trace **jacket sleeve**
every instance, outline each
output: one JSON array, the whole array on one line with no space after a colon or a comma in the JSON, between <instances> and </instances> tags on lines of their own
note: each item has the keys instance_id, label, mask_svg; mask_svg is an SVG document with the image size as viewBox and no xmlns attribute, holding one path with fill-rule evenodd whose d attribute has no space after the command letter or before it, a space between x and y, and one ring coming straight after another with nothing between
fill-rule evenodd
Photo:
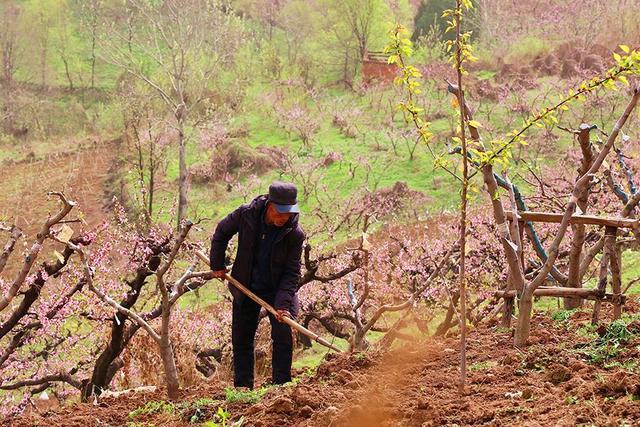
<instances>
[{"instance_id":1,"label":"jacket sleeve","mask_svg":"<svg viewBox=\"0 0 640 427\"><path fill-rule=\"evenodd\" d=\"M289 251L284 271L275 296L275 308L278 310L285 310L292 311L294 297L297 291L299 282L301 275L301 259L305 235L299 228L294 234Z\"/></svg>"},{"instance_id":2,"label":"jacket sleeve","mask_svg":"<svg viewBox=\"0 0 640 427\"><path fill-rule=\"evenodd\" d=\"M211 239L210 262L210 267L212 271L216 271L225 269L225 256L228 244L231 239L239 230L241 215L245 207L244 205L232 212L219 222Z\"/></svg>"}]
</instances>

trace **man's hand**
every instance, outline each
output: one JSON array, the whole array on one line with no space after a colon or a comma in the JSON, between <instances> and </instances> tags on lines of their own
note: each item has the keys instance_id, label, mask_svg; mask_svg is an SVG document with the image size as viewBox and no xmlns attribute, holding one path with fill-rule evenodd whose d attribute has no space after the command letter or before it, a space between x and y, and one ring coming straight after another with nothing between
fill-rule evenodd
<instances>
[{"instance_id":1,"label":"man's hand","mask_svg":"<svg viewBox=\"0 0 640 427\"><path fill-rule=\"evenodd\" d=\"M212 272L214 278L224 279L228 271L229 270L224 269L223 270L219 270L215 271Z\"/></svg>"},{"instance_id":2,"label":"man's hand","mask_svg":"<svg viewBox=\"0 0 640 427\"><path fill-rule=\"evenodd\" d=\"M284 317L291 318L291 316L288 310L280 309L281 310L276 310L276 318L280 323L284 323Z\"/></svg>"}]
</instances>

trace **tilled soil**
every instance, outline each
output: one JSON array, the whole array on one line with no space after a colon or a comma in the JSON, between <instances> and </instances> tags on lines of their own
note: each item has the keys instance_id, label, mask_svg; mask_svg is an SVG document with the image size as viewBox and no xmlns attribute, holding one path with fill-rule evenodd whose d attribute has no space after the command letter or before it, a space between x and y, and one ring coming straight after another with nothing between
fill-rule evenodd
<instances>
[{"instance_id":1,"label":"tilled soil","mask_svg":"<svg viewBox=\"0 0 640 427\"><path fill-rule=\"evenodd\" d=\"M414 344L375 358L370 368L344 372L340 368L330 369L329 379L302 393L316 395L317 406L309 415L296 400L297 390L292 390L289 399L294 402L294 410L277 416L270 408L273 403L268 399L251 411L250 425L361 426L510 425L536 425L572 426L581 424L592 425L640 425L640 394L640 375L615 366L608 369L587 363L576 350L588 343L586 339L576 336L575 331L588 320L588 313L576 313L575 318L562 324L540 315L536 317L530 347L525 351L513 349L511 332L501 332L496 328L484 328L473 331L468 339L468 384L462 398L458 391L458 338ZM626 344L626 353L616 359L620 363L637 360L640 340Z\"/></svg>"},{"instance_id":2,"label":"tilled soil","mask_svg":"<svg viewBox=\"0 0 640 427\"><path fill-rule=\"evenodd\" d=\"M119 147L117 141L93 144L86 147L79 147L77 151L58 154L36 161L6 162L0 165L0 181L2 188L0 195L0 220L18 226L24 234L23 241L30 244L49 216L58 212L62 208L58 196L48 196L47 192L62 192L68 200L77 204L64 220L75 222L70 226L79 234L82 229L89 230L93 229L105 220L109 214L106 208L119 189L114 187L116 183L109 180L114 177ZM21 266L22 261L15 252L10 259L4 273L10 276L16 273ZM51 250L56 244L48 240L40 254L40 259L53 258Z\"/></svg>"},{"instance_id":3,"label":"tilled soil","mask_svg":"<svg viewBox=\"0 0 640 427\"><path fill-rule=\"evenodd\" d=\"M82 148L74 152L53 155L45 159L34 161L24 161L13 164L9 163L0 165L0 180L3 190L0 196L0 218L18 226L28 235L32 235L39 230L49 214L59 211L59 200L55 197L47 197L47 192L53 191L64 192L68 199L76 202L77 206L69 217L76 219L79 215L92 227L105 219L104 206L108 198L106 183L118 149L117 142L106 142Z\"/></svg>"},{"instance_id":4,"label":"tilled soil","mask_svg":"<svg viewBox=\"0 0 640 427\"><path fill-rule=\"evenodd\" d=\"M512 347L512 332L495 326L484 326L470 332L468 342L468 383L463 397L458 393L458 337L402 343L388 353L329 354L313 376L299 376L295 385L271 389L257 404L225 402L224 383L212 382L183 392L182 402L208 398L228 410L234 420L243 419L246 426L407 426L465 425L507 426L640 425L640 376L635 364L640 353L640 338L626 343L609 368L588 362L581 352L592 340L577 330L589 321L589 312L578 312L566 321L551 320L545 315L535 315L529 348L521 351ZM92 426L115 426L135 422L140 425L187 426L190 413L153 413L130 417L130 413L148 402L166 399L160 390L152 393L105 399L96 404L79 404L52 412L5 421L3 425ZM213 413L198 417L207 419Z\"/></svg>"}]
</instances>

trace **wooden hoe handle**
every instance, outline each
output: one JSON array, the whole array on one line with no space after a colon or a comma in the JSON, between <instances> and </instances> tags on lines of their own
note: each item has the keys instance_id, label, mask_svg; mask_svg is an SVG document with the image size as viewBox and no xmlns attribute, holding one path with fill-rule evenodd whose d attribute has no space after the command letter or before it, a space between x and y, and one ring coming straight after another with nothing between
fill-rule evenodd
<instances>
[{"instance_id":1,"label":"wooden hoe handle","mask_svg":"<svg viewBox=\"0 0 640 427\"><path fill-rule=\"evenodd\" d=\"M343 352L341 350L322 338L318 335L306 328L287 316L282 316L282 321L297 331L322 345L337 352ZM227 274L223 277L234 286L274 316L279 318L280 316L274 308L234 278ZM208 265L210 260L201 252L197 251L196 253L199 258ZM224 281L221 277L220 281Z\"/></svg>"}]
</instances>

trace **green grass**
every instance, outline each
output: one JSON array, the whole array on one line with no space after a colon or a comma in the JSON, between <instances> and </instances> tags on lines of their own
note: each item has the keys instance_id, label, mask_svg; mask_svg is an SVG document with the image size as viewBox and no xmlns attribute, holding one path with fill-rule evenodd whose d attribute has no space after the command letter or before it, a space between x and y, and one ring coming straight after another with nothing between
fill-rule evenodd
<instances>
[{"instance_id":1,"label":"green grass","mask_svg":"<svg viewBox=\"0 0 640 427\"><path fill-rule=\"evenodd\" d=\"M519 38L511 47L505 58L505 62L509 63L518 64L522 63L529 64L537 56L549 52L551 48L549 42L541 38L532 35L528 35Z\"/></svg>"},{"instance_id":2,"label":"green grass","mask_svg":"<svg viewBox=\"0 0 640 427\"><path fill-rule=\"evenodd\" d=\"M314 369L321 363L327 353L331 351L325 347L315 342L312 342L312 347L304 350L304 352L298 354L293 363L293 368L302 369L307 368ZM347 350L349 346L346 340L339 338L334 338L326 337L324 338L343 351Z\"/></svg>"},{"instance_id":3,"label":"green grass","mask_svg":"<svg viewBox=\"0 0 640 427\"><path fill-rule=\"evenodd\" d=\"M265 386L260 388L252 390L241 390L231 387L225 388L225 398L228 403L232 403L236 402L245 403L255 404L259 402L264 395L275 386Z\"/></svg>"},{"instance_id":4,"label":"green grass","mask_svg":"<svg viewBox=\"0 0 640 427\"><path fill-rule=\"evenodd\" d=\"M53 90L43 93L37 88L29 86L19 86L13 96L18 107L15 113L15 126L26 126L29 131L26 136L19 138L0 132L0 162L7 159L20 160L31 157L35 160L41 159L51 154L58 154L77 150L79 145L88 143L90 140L107 141L120 136L122 132L122 114L120 105L111 100L107 93L99 91L86 92L79 90L71 92L63 90ZM30 104L38 107L27 108Z\"/></svg>"},{"instance_id":5,"label":"green grass","mask_svg":"<svg viewBox=\"0 0 640 427\"><path fill-rule=\"evenodd\" d=\"M8 138L0 138L0 162L10 159L16 159L20 157L21 150L19 146Z\"/></svg>"},{"instance_id":6,"label":"green grass","mask_svg":"<svg viewBox=\"0 0 640 427\"><path fill-rule=\"evenodd\" d=\"M489 370L496 366L497 366L497 362L488 360L490 361L478 362L474 363L469 366L469 370L472 371L484 371Z\"/></svg>"},{"instance_id":7,"label":"green grass","mask_svg":"<svg viewBox=\"0 0 640 427\"><path fill-rule=\"evenodd\" d=\"M146 416L161 415L176 416L191 423L205 423L202 425L213 427L226 426L231 414L220 406L221 402L217 400L206 398L201 398L194 401L185 401L176 403L164 401L149 401L144 405L135 409L128 414L129 419L133 420L139 417ZM130 426L147 425L136 421L131 421L126 425ZM211 413L213 413L213 419L209 419Z\"/></svg>"},{"instance_id":8,"label":"green grass","mask_svg":"<svg viewBox=\"0 0 640 427\"><path fill-rule=\"evenodd\" d=\"M481 70L475 73L475 74L478 79L483 80L489 80L494 78L497 73L495 71L485 70Z\"/></svg>"},{"instance_id":9,"label":"green grass","mask_svg":"<svg viewBox=\"0 0 640 427\"><path fill-rule=\"evenodd\" d=\"M628 250L622 253L622 286L624 290L629 282L640 277L640 253ZM630 295L640 295L640 281L631 286L627 294Z\"/></svg>"},{"instance_id":10,"label":"green grass","mask_svg":"<svg viewBox=\"0 0 640 427\"><path fill-rule=\"evenodd\" d=\"M576 311L577 310L559 310L553 313L552 312L551 318L556 321L560 323L566 322Z\"/></svg>"},{"instance_id":11,"label":"green grass","mask_svg":"<svg viewBox=\"0 0 640 427\"><path fill-rule=\"evenodd\" d=\"M148 401L145 405L134 410L129 413L129 418L134 419L137 417L144 415L165 414L174 414L176 408L174 404L169 402L161 401Z\"/></svg>"},{"instance_id":12,"label":"green grass","mask_svg":"<svg viewBox=\"0 0 640 427\"><path fill-rule=\"evenodd\" d=\"M256 111L249 111L243 116L235 119L233 123L248 127L250 133L247 142L251 147L265 146L276 147L286 145L289 141L286 131L277 126L274 120L269 115Z\"/></svg>"},{"instance_id":13,"label":"green grass","mask_svg":"<svg viewBox=\"0 0 640 427\"><path fill-rule=\"evenodd\" d=\"M301 142L281 129L269 115L250 108L247 112L234 118L229 126L248 129L248 136L244 141L249 147L256 148L260 146L276 147L296 154L297 168L308 168L308 173L319 177L319 184L335 191L340 201L355 196L365 185L371 190L393 186L397 182L404 182L413 190L421 191L430 197L430 204L424 208L431 212L455 208L459 197L456 191L450 191L455 182L442 169L434 168L434 161L423 146L418 147L413 160L409 160L408 152L404 146L398 146L398 156L393 153L390 143L386 143L383 150L375 150L373 137L378 131L370 131L362 138L347 138L332 124L330 114L324 116L321 127L308 148L302 146ZM226 185L211 183L204 185L192 185L189 192L189 217L194 218L209 218L211 229L218 220L241 204L249 201L253 196L265 193L270 182L280 177L276 169L259 176L258 182L240 176L241 191L226 192ZM172 215L171 208L175 203L178 172L178 161L176 152L170 155L165 179L168 184L165 189L157 194L156 219L162 221L170 221ZM316 200L300 197L303 225L310 228L316 225L313 216L303 214L310 213L318 206ZM191 141L187 151L187 164L192 165L209 161L201 154L195 141ZM340 154L341 159L327 167L313 167L328 154L334 152ZM448 128L448 121L441 119L433 123L435 130ZM351 173L355 166L356 172L352 178ZM359 98L355 97L356 102L365 102ZM293 179L285 174L284 179ZM249 194L248 200L242 193ZM365 182L368 174L369 182Z\"/></svg>"},{"instance_id":14,"label":"green grass","mask_svg":"<svg viewBox=\"0 0 640 427\"><path fill-rule=\"evenodd\" d=\"M178 301L178 306L181 308L203 308L219 302L223 299L222 295L226 292L226 286L217 280L210 282L193 292L190 292L183 296Z\"/></svg>"}]
</instances>

